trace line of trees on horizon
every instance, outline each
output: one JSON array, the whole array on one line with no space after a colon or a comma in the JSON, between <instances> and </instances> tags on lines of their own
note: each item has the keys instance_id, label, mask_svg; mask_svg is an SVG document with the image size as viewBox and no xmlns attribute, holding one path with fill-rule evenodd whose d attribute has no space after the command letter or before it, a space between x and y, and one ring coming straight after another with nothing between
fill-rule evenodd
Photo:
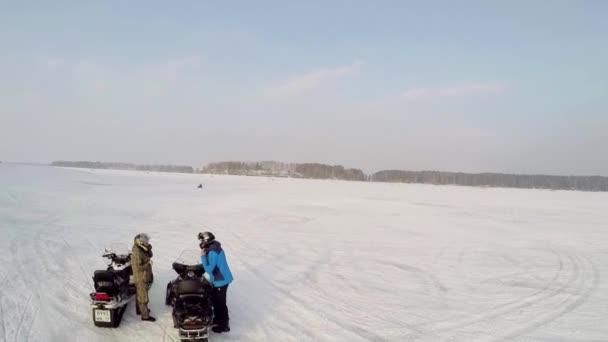
<instances>
[{"instance_id":1,"label":"line of trees on horizon","mask_svg":"<svg viewBox=\"0 0 608 342\"><path fill-rule=\"evenodd\" d=\"M100 169L130 170L139 171L165 172L184 173L194 173L195 171L193 167L180 165L141 165L128 163L112 162L102 162L80 161L55 161L51 163L52 166L81 168Z\"/></svg>"},{"instance_id":2,"label":"line of trees on horizon","mask_svg":"<svg viewBox=\"0 0 608 342\"><path fill-rule=\"evenodd\" d=\"M431 184L438 185L455 185L485 187L523 188L559 190L602 191L608 191L608 177L598 176L566 176L544 175L528 175L493 173L472 173L429 171L383 170L369 175L359 169L351 168L346 168L340 165L331 165L319 163L287 163L272 161L245 162L241 161L226 161L210 163L200 169L195 169L191 166L169 165L141 165L126 163L75 161L55 161L51 165L55 166L89 168L96 169L111 169L164 172L218 174L256 176L304 178L319 179L332 179L356 181Z\"/></svg>"},{"instance_id":3,"label":"line of trees on horizon","mask_svg":"<svg viewBox=\"0 0 608 342\"><path fill-rule=\"evenodd\" d=\"M455 172L428 171L382 170L369 175L365 174L361 169L345 168L340 165L331 165L316 163L282 163L270 161L255 162L227 161L211 163L201 169L201 173L240 175L286 177L324 179L334 179L358 181L405 183L444 185L455 185L485 187L523 188L559 190L602 191L608 191L608 177L596 176L565 176L543 175L525 175L494 173L480 173L479 174Z\"/></svg>"},{"instance_id":4,"label":"line of trees on horizon","mask_svg":"<svg viewBox=\"0 0 608 342\"><path fill-rule=\"evenodd\" d=\"M230 161L210 163L201 169L201 173L239 175L262 176L287 177L321 179L335 179L359 181L365 181L370 179L361 169L345 168L340 165L330 165L318 163L284 163L272 161L250 162Z\"/></svg>"},{"instance_id":5,"label":"line of trees on horizon","mask_svg":"<svg viewBox=\"0 0 608 342\"><path fill-rule=\"evenodd\" d=\"M525 188L559 190L602 191L608 191L608 177L594 176L565 176L543 175L525 175L493 173L482 173L476 174L466 173L431 171L414 171L392 170L385 170L374 173L371 180L377 182L419 183L424 184L447 185L456 185L486 187Z\"/></svg>"}]
</instances>

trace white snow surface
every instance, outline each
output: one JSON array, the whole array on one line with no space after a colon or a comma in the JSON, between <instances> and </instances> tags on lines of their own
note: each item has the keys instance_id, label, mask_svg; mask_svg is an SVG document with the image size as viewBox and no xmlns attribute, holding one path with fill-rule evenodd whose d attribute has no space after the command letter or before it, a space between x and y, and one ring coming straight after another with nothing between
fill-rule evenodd
<instances>
[{"instance_id":1,"label":"white snow surface","mask_svg":"<svg viewBox=\"0 0 608 342\"><path fill-rule=\"evenodd\" d=\"M209 341L608 341L608 265L608 193L480 188L229 176L191 175L76 169L0 164L0 341L177 341L169 307L164 306L165 284L176 276L170 265L184 250L197 248L196 233L210 229L222 243L235 278L227 293L232 332L211 335ZM129 247L139 231L152 235L155 282L150 292L151 311L159 320L155 323L140 321L131 302L119 329L98 328L93 325L89 303L93 270L103 268L102 249L119 240Z\"/></svg>"}]
</instances>

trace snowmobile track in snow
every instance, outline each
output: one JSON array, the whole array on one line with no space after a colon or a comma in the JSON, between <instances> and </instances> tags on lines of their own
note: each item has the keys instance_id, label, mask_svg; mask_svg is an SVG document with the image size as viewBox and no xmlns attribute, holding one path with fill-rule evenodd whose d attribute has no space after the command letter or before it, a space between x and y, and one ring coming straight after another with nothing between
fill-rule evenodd
<instances>
[{"instance_id":1,"label":"snowmobile track in snow","mask_svg":"<svg viewBox=\"0 0 608 342\"><path fill-rule=\"evenodd\" d=\"M394 263L388 262L387 264L392 266L400 270L411 273L417 274L424 279L431 286L428 286L432 288L440 295L438 296L443 296L446 291L447 291L447 287L434 275L428 271L418 267L401 263ZM378 259L377 263L383 263L384 261Z\"/></svg>"},{"instance_id":2,"label":"snowmobile track in snow","mask_svg":"<svg viewBox=\"0 0 608 342\"><path fill-rule=\"evenodd\" d=\"M7 334L7 332L5 320L6 320L4 312L4 306L2 302L2 296L0 296L0 318L2 325L2 334L3 338L2 341L8 341Z\"/></svg>"},{"instance_id":3,"label":"snowmobile track in snow","mask_svg":"<svg viewBox=\"0 0 608 342\"><path fill-rule=\"evenodd\" d=\"M523 326L504 337L504 339L511 339L528 334L536 330L542 326L551 322L569 313L587 301L590 296L597 288L599 284L599 273L596 266L589 259L585 258L587 266L590 268L591 277L587 277L581 276L580 286L577 287L577 293L574 300L572 301L565 299L556 306L558 308L565 304L565 308L552 313L541 314L537 317L535 322L527 326ZM581 266L585 266L582 262ZM591 279L590 284L589 283L589 278Z\"/></svg>"},{"instance_id":4,"label":"snowmobile track in snow","mask_svg":"<svg viewBox=\"0 0 608 342\"><path fill-rule=\"evenodd\" d=\"M273 283L269 281L262 275L249 263L242 260L240 261L247 267L248 271L255 275L259 279L264 282L275 290L279 292L289 299L312 313L317 313L318 311L305 301L292 294L291 292L287 291ZM364 340L375 341L383 341L382 337L360 327L341 322L338 318L328 313L324 313L323 316L332 323L349 332L354 333Z\"/></svg>"},{"instance_id":5,"label":"snowmobile track in snow","mask_svg":"<svg viewBox=\"0 0 608 342\"><path fill-rule=\"evenodd\" d=\"M559 266L553 278L541 289L522 298L501 304L474 316L473 318L454 321L450 319L420 324L419 327L430 326L426 333L437 336L443 333L456 333L466 327L481 324L496 324L491 322L492 319L500 319L518 311L520 315L528 308L536 306L556 308L548 312L540 310L530 312L524 319L525 323L518 327L500 328L508 332L492 332L491 336L502 336L490 339L497 340L514 338L528 334L570 312L585 302L598 285L599 274L594 264L588 259L564 252L559 254ZM567 279L561 285L558 281L564 274L564 269L571 269L566 275ZM566 290L574 288L574 294L570 295ZM551 301L557 299L556 303ZM562 296L567 298L561 299Z\"/></svg>"},{"instance_id":6,"label":"snowmobile track in snow","mask_svg":"<svg viewBox=\"0 0 608 342\"><path fill-rule=\"evenodd\" d=\"M14 342L20 341L18 339L20 331L25 319L25 317L30 306L34 294L32 292L28 298L25 307L22 312L20 316L20 318L15 334Z\"/></svg>"}]
</instances>

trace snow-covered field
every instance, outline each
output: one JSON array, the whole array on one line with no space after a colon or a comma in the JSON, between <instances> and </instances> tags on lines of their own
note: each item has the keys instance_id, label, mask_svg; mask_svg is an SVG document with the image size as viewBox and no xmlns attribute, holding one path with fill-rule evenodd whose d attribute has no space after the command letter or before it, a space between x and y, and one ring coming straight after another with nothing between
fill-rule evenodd
<instances>
[{"instance_id":1,"label":"snow-covered field","mask_svg":"<svg viewBox=\"0 0 608 342\"><path fill-rule=\"evenodd\" d=\"M174 275L170 264L183 250L196 248L198 231L212 229L225 248L235 279L228 292L232 331L226 335L212 335L210 341L481 341L506 340L537 341L607 341L608 333L608 194L573 192L368 183L89 170L0 164L0 341L170 341L175 339L169 308L164 306L164 286ZM88 294L92 291L91 273L105 265L100 253L104 247L118 240L128 246L137 232L148 232L153 238L155 283L151 292L151 311L160 319L155 323L139 322L131 304L119 329L95 328L92 323ZM205 189L195 189L202 182Z\"/></svg>"}]
</instances>

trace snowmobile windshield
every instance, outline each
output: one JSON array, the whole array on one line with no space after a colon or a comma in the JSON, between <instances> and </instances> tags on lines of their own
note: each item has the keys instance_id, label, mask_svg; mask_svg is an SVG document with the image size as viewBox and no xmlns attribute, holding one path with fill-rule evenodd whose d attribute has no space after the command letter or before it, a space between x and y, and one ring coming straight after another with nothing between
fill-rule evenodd
<instances>
[{"instance_id":1,"label":"snowmobile windshield","mask_svg":"<svg viewBox=\"0 0 608 342\"><path fill-rule=\"evenodd\" d=\"M201 259L200 250L183 250L180 255L174 262L180 264L184 265L193 266L200 265L201 263Z\"/></svg>"},{"instance_id":2,"label":"snowmobile windshield","mask_svg":"<svg viewBox=\"0 0 608 342\"><path fill-rule=\"evenodd\" d=\"M117 255L126 255L130 253L131 253L131 249L127 243L116 241L112 242L111 242L103 249L103 254L109 253L113 253Z\"/></svg>"},{"instance_id":3,"label":"snowmobile windshield","mask_svg":"<svg viewBox=\"0 0 608 342\"><path fill-rule=\"evenodd\" d=\"M200 251L196 250L184 250L180 255L175 261L172 266L176 273L178 273L182 279L198 279L202 277L204 273L204 270L200 260Z\"/></svg>"}]
</instances>

